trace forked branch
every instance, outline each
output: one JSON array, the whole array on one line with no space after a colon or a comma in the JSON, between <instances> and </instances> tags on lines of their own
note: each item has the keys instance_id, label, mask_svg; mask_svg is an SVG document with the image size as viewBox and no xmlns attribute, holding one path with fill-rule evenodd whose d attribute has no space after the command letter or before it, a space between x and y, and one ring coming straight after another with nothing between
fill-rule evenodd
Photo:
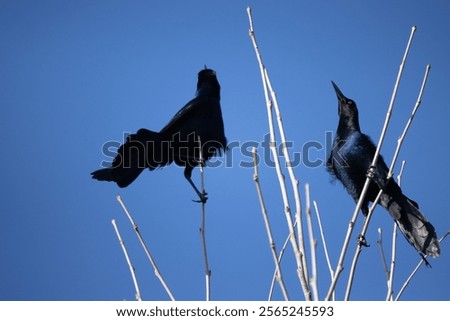
<instances>
[{"instance_id":1,"label":"forked branch","mask_svg":"<svg viewBox=\"0 0 450 321\"><path fill-rule=\"evenodd\" d=\"M129 212L122 199L120 195L117 195L117 200L120 204L122 207L132 226L145 252L154 270L154 272L156 276L166 291L172 301L176 301L173 295L161 274L157 266L155 261L152 256L148 248L145 243L137 225L133 219L130 212Z\"/></svg>"},{"instance_id":2,"label":"forked branch","mask_svg":"<svg viewBox=\"0 0 450 321\"><path fill-rule=\"evenodd\" d=\"M279 262L276 248L266 208L259 180L258 159L258 155L255 147L252 152L254 164L254 173L253 178L256 186L258 197L260 204L263 218L268 238L271 251L275 266L275 279L278 283L282 291L283 296L285 300L289 300L289 298L284 282L282 275L281 267Z\"/></svg>"},{"instance_id":3,"label":"forked branch","mask_svg":"<svg viewBox=\"0 0 450 321\"><path fill-rule=\"evenodd\" d=\"M135 296L137 301L142 301L142 297L141 295L139 286L135 272L135 270L132 264L130 259L124 242L117 225L114 219L113 218L112 223L112 224L116 233L116 235L119 241L128 265L133 281L136 293Z\"/></svg>"},{"instance_id":4,"label":"forked branch","mask_svg":"<svg viewBox=\"0 0 450 321\"><path fill-rule=\"evenodd\" d=\"M250 6L247 10L250 26L249 35L253 44L260 69L262 79L270 133L270 150L273 156L274 161L283 201L284 207L284 211L289 231L291 245L293 250L297 265L297 273L306 300L311 300L311 293L307 278L307 270L306 259L304 255L303 237L299 238L299 243L297 240L291 215L291 209L288 198L286 186L285 177L282 171L277 148L276 147L275 132L273 120L273 112L274 102L277 107L276 97L269 82L267 71L262 61L262 58L256 40L254 32L252 16ZM294 192L296 199L296 204L299 205L299 197L297 200L298 190L298 182L294 177L290 176L292 185L297 192ZM284 140L284 131L281 122L281 116L278 107L277 108L278 123L281 135ZM288 171L292 170L289 156L285 148L284 153L288 167ZM300 208L297 207L298 214L297 219L300 220ZM285 141L282 141L283 149L287 146ZM297 227L300 232L302 227ZM271 96L268 95L270 90Z\"/></svg>"}]
</instances>

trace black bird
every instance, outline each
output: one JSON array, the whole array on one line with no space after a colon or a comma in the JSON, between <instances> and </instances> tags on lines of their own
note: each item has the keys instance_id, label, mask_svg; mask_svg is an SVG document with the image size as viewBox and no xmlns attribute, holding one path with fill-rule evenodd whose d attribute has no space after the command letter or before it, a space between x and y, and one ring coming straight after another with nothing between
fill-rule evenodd
<instances>
[{"instance_id":1,"label":"black bird","mask_svg":"<svg viewBox=\"0 0 450 321\"><path fill-rule=\"evenodd\" d=\"M332 150L327 162L327 168L344 186L356 203L360 196L377 147L366 134L361 133L358 116L358 110L355 102L345 97L334 82L332 83L338 99L338 108L339 122ZM374 169L374 174L369 186L368 192L362 204L361 209L364 215L368 215L368 203L374 201L380 189L384 190L378 203L388 211L410 244L420 253L435 257L439 255L440 249L434 228L420 211L417 203L404 195L400 187L392 178L387 179L389 170L381 154Z\"/></svg>"},{"instance_id":2,"label":"black bird","mask_svg":"<svg viewBox=\"0 0 450 321\"><path fill-rule=\"evenodd\" d=\"M166 126L161 131L156 132L145 129L138 130L136 134L129 135L125 143L119 147L117 155L112 163L112 167L98 170L91 173L92 178L102 181L115 181L119 187L125 187L132 183L146 167L151 170L168 165L172 163L185 167L184 175L200 198L200 202L206 202L207 198L205 194L200 192L191 179L192 169L200 163L200 142L203 162L226 149L227 141L225 135L220 103L220 86L214 71L206 67L198 73L197 91L195 97L176 113ZM160 112L159 108L155 109Z\"/></svg>"}]
</instances>

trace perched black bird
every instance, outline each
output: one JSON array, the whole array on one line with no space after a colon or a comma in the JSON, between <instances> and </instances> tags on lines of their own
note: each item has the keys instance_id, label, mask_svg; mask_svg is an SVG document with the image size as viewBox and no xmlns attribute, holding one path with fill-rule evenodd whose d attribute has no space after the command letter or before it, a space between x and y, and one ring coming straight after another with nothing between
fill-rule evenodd
<instances>
[{"instance_id":1,"label":"perched black bird","mask_svg":"<svg viewBox=\"0 0 450 321\"><path fill-rule=\"evenodd\" d=\"M158 132L142 129L138 130L136 134L128 136L126 143L120 146L117 155L113 161L112 167L98 170L92 173L92 178L102 181L115 181L119 187L125 187L132 183L146 167L151 170L168 165L172 163L185 167L184 175L200 198L200 202L206 202L207 197L196 187L191 178L193 168L200 164L200 144L201 142L202 160L205 162L215 155L226 149L227 141L225 135L220 103L220 86L215 71L206 68L199 72L195 98L188 102L183 108L179 110L164 128Z\"/></svg>"},{"instance_id":2,"label":"perched black bird","mask_svg":"<svg viewBox=\"0 0 450 321\"><path fill-rule=\"evenodd\" d=\"M361 193L377 147L366 134L361 133L358 116L358 109L354 101L345 97L333 81L332 83L338 99L338 108L339 122L332 150L327 163L328 170L339 180L357 203ZM388 211L408 241L420 253L435 257L439 256L440 250L434 227L427 220L418 208L418 204L404 195L400 187L392 178L387 179L389 169L380 154L374 172L374 176L369 186L368 192L362 204L361 209L364 215L368 215L368 203L374 201L380 189L384 190L378 203Z\"/></svg>"}]
</instances>

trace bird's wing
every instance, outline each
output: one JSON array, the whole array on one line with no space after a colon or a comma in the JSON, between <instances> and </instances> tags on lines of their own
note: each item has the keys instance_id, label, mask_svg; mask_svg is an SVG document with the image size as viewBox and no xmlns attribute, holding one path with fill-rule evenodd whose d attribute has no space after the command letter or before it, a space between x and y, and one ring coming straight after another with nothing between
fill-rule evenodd
<instances>
[{"instance_id":1,"label":"bird's wing","mask_svg":"<svg viewBox=\"0 0 450 321\"><path fill-rule=\"evenodd\" d=\"M177 127L176 124L182 122L199 108L201 108L202 104L203 101L207 99L208 98L204 97L200 96L195 98L190 101L177 112L172 118L164 127L161 131L161 133L165 132L166 131L170 128Z\"/></svg>"}]
</instances>

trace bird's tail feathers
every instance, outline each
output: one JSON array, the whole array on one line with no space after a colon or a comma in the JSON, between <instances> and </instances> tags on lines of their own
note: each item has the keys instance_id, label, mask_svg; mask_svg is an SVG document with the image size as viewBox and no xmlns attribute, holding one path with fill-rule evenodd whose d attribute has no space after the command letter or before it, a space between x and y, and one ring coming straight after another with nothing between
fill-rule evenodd
<instances>
[{"instance_id":1,"label":"bird's tail feathers","mask_svg":"<svg viewBox=\"0 0 450 321\"><path fill-rule=\"evenodd\" d=\"M419 210L416 202L412 201L401 193L396 193L396 195L391 195L383 194L380 202L382 206L386 208L407 240L419 252L434 257L440 256L440 248L434 227Z\"/></svg>"},{"instance_id":2,"label":"bird's tail feathers","mask_svg":"<svg viewBox=\"0 0 450 321\"><path fill-rule=\"evenodd\" d=\"M104 169L98 170L92 173L92 178L104 181L115 181L119 187L126 187L134 181L145 168L152 170L158 167L166 165L170 162L168 154L158 132L154 132L146 129L140 129L136 134L132 134L127 137L127 141L119 147L117 155L112 163L112 167Z\"/></svg>"}]
</instances>

